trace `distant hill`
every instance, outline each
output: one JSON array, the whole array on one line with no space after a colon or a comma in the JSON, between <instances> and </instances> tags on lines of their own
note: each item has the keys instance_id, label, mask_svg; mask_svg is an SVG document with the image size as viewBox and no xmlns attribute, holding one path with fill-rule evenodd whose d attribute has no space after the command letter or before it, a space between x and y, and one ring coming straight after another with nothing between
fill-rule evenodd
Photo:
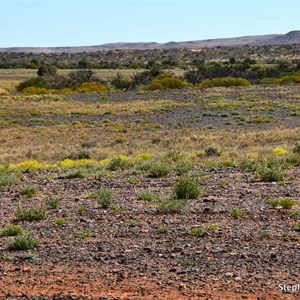
<instances>
[{"instance_id":1,"label":"distant hill","mask_svg":"<svg viewBox=\"0 0 300 300\"><path fill-rule=\"evenodd\" d=\"M158 49L194 48L209 48L221 46L231 46L254 45L270 45L295 44L300 43L300 31L292 31L286 34L273 34L269 35L247 36L231 38L214 39L193 41L178 42L158 43L154 42L148 43L138 42L140 43L111 43L94 46L63 47L22 47L4 48L0 48L0 52L16 52L49 53L68 53L91 52L111 50L135 50Z\"/></svg>"}]
</instances>

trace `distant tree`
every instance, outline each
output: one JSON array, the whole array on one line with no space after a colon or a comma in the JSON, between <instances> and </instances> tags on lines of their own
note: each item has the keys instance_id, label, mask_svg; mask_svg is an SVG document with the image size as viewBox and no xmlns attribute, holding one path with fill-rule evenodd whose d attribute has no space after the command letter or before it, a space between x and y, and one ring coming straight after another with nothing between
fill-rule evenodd
<instances>
[{"instance_id":1,"label":"distant tree","mask_svg":"<svg viewBox=\"0 0 300 300\"><path fill-rule=\"evenodd\" d=\"M29 69L37 69L39 67L39 63L36 59L32 59L31 61L26 63L26 68Z\"/></svg>"},{"instance_id":2,"label":"distant tree","mask_svg":"<svg viewBox=\"0 0 300 300\"><path fill-rule=\"evenodd\" d=\"M89 64L86 60L82 59L84 60L80 60L78 63L78 67L81 69L88 69L89 68Z\"/></svg>"},{"instance_id":3,"label":"distant tree","mask_svg":"<svg viewBox=\"0 0 300 300\"><path fill-rule=\"evenodd\" d=\"M117 88L117 89L121 89L127 91L131 86L131 81L125 78L124 77L119 71L116 76L111 80L111 84Z\"/></svg>"},{"instance_id":4,"label":"distant tree","mask_svg":"<svg viewBox=\"0 0 300 300\"><path fill-rule=\"evenodd\" d=\"M96 76L94 71L90 70L78 70L80 71L75 71L68 74L70 75L68 75L72 82L72 87L74 88L78 88L82 83L89 82L95 82L100 80L96 77Z\"/></svg>"},{"instance_id":5,"label":"distant tree","mask_svg":"<svg viewBox=\"0 0 300 300\"><path fill-rule=\"evenodd\" d=\"M231 57L229 60L230 65L231 64L235 64L236 60L235 58Z\"/></svg>"},{"instance_id":6,"label":"distant tree","mask_svg":"<svg viewBox=\"0 0 300 300\"><path fill-rule=\"evenodd\" d=\"M57 71L57 68L55 66L51 65L42 65L38 68L37 75L40 76L52 76L56 75Z\"/></svg>"}]
</instances>

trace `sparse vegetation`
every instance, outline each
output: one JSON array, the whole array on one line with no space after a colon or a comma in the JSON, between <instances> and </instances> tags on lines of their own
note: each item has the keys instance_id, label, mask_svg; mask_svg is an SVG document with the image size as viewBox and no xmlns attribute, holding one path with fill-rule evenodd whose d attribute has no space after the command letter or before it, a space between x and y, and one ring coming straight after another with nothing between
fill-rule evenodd
<instances>
[{"instance_id":1,"label":"sparse vegetation","mask_svg":"<svg viewBox=\"0 0 300 300\"><path fill-rule=\"evenodd\" d=\"M198 237L202 237L206 235L207 235L207 230L202 228L196 227L194 227L189 230L189 235Z\"/></svg>"},{"instance_id":2,"label":"sparse vegetation","mask_svg":"<svg viewBox=\"0 0 300 300\"><path fill-rule=\"evenodd\" d=\"M168 232L169 230L169 228L164 226L163 227L159 227L158 230L159 233L164 234Z\"/></svg>"},{"instance_id":3,"label":"sparse vegetation","mask_svg":"<svg viewBox=\"0 0 300 300\"><path fill-rule=\"evenodd\" d=\"M168 214L172 214L179 213L185 208L186 204L187 203L183 200L171 199L164 199L160 201L157 206L157 209L159 213Z\"/></svg>"},{"instance_id":4,"label":"sparse vegetation","mask_svg":"<svg viewBox=\"0 0 300 300\"><path fill-rule=\"evenodd\" d=\"M111 208L114 204L114 199L112 190L107 188L101 188L103 189L99 189L93 192L89 195L91 198L95 198L100 206L103 208Z\"/></svg>"},{"instance_id":5,"label":"sparse vegetation","mask_svg":"<svg viewBox=\"0 0 300 300\"><path fill-rule=\"evenodd\" d=\"M154 162L154 161L150 163L148 170L148 176L150 177L157 178L166 176L170 173L171 169L170 164L164 161L158 161Z\"/></svg>"},{"instance_id":6,"label":"sparse vegetation","mask_svg":"<svg viewBox=\"0 0 300 300\"><path fill-rule=\"evenodd\" d=\"M17 183L18 181L18 180L15 175L7 173L1 172L0 170L0 191L3 187L12 185Z\"/></svg>"},{"instance_id":7,"label":"sparse vegetation","mask_svg":"<svg viewBox=\"0 0 300 300\"><path fill-rule=\"evenodd\" d=\"M1 229L0 235L3 236L12 236L21 235L27 232L21 227L23 226L13 224L9 224L11 225L7 225L2 231Z\"/></svg>"},{"instance_id":8,"label":"sparse vegetation","mask_svg":"<svg viewBox=\"0 0 300 300\"><path fill-rule=\"evenodd\" d=\"M202 195L203 191L203 190L199 185L197 181L192 177L186 176L182 177L181 177L174 187L174 198L177 199L196 199Z\"/></svg>"},{"instance_id":9,"label":"sparse vegetation","mask_svg":"<svg viewBox=\"0 0 300 300\"><path fill-rule=\"evenodd\" d=\"M151 201L155 200L157 197L157 193L152 192L148 190L144 190L137 194L137 198L138 200Z\"/></svg>"},{"instance_id":10,"label":"sparse vegetation","mask_svg":"<svg viewBox=\"0 0 300 300\"><path fill-rule=\"evenodd\" d=\"M26 61L27 70L0 69L0 86L9 92L0 95L0 173L1 207L0 211L2 251L1 259L11 270L10 274L18 274L24 288L30 284L25 276L30 271L30 281L36 274L43 278L55 261L59 265L54 277L60 281L70 265L92 281L105 279L114 288L123 277L134 275L144 284L150 273L154 282L170 283L177 278L179 288L174 295L180 297L188 290L188 297L198 297L188 283L181 280L188 274L193 285L202 287L213 277L220 279L222 284L231 281L239 283L244 279L241 261L247 262L255 251L258 269L254 265L247 269L247 279L254 296L257 291L252 283L254 277L261 278L276 271L280 281L285 278L277 269L287 269L292 262L288 255L299 241L299 195L299 118L300 114L298 73L300 65L295 56L299 47L274 45L269 47L240 47L191 50L117 51L65 55L45 54L34 62L35 53L18 55L6 53L6 59L0 60L0 66L12 59L16 66ZM30 261L28 266L25 262L34 256L31 252L11 253L8 247L15 237L27 237L26 232L41 239L43 246L37 252L40 256L38 263ZM57 75L36 76L37 69L43 64L57 66ZM21 241L11 248L25 249L33 246L27 241ZM12 292L5 285L0 297ZM91 265L102 272L93 273L86 267ZM213 83L221 86L207 88L198 88ZM20 267L20 263L25 266L21 273L13 270ZM20 83L22 92L15 91L15 85ZM31 194L29 186L37 188ZM123 266L130 266L124 274ZM243 85L236 86L240 79ZM82 284L82 293L87 291ZM199 270L205 272L199 277Z\"/></svg>"},{"instance_id":11,"label":"sparse vegetation","mask_svg":"<svg viewBox=\"0 0 300 300\"><path fill-rule=\"evenodd\" d=\"M18 206L17 210L15 212L15 216L18 221L37 221L45 219L47 215L47 211L44 207L40 206L23 206L25 207Z\"/></svg>"},{"instance_id":12,"label":"sparse vegetation","mask_svg":"<svg viewBox=\"0 0 300 300\"><path fill-rule=\"evenodd\" d=\"M31 236L18 236L7 246L8 250L29 250L38 247L40 243L39 240Z\"/></svg>"},{"instance_id":13,"label":"sparse vegetation","mask_svg":"<svg viewBox=\"0 0 300 300\"><path fill-rule=\"evenodd\" d=\"M54 224L58 226L62 226L66 224L67 223L65 219L63 218L58 218L54 220Z\"/></svg>"},{"instance_id":14,"label":"sparse vegetation","mask_svg":"<svg viewBox=\"0 0 300 300\"><path fill-rule=\"evenodd\" d=\"M44 202L46 207L48 207L50 209L57 209L59 207L60 203L61 202L59 198L51 196L50 196L46 198Z\"/></svg>"},{"instance_id":15,"label":"sparse vegetation","mask_svg":"<svg viewBox=\"0 0 300 300\"><path fill-rule=\"evenodd\" d=\"M261 165L257 167L257 177L262 181L270 182L275 181L281 181L285 178L286 174L285 173L280 167L274 166L269 167L264 165Z\"/></svg>"},{"instance_id":16,"label":"sparse vegetation","mask_svg":"<svg viewBox=\"0 0 300 300\"><path fill-rule=\"evenodd\" d=\"M281 207L285 209L289 209L293 207L295 203L295 201L291 199L284 199L280 200L269 200L269 204L273 207L271 208Z\"/></svg>"},{"instance_id":17,"label":"sparse vegetation","mask_svg":"<svg viewBox=\"0 0 300 300\"><path fill-rule=\"evenodd\" d=\"M20 194L19 192L21 198L31 198L37 194L38 190L39 189L35 186L29 185L25 186L20 190Z\"/></svg>"},{"instance_id":18,"label":"sparse vegetation","mask_svg":"<svg viewBox=\"0 0 300 300\"><path fill-rule=\"evenodd\" d=\"M246 211L236 208L235 208L231 210L230 209L229 213L232 217L237 218L238 218L242 217L246 215Z\"/></svg>"},{"instance_id":19,"label":"sparse vegetation","mask_svg":"<svg viewBox=\"0 0 300 300\"><path fill-rule=\"evenodd\" d=\"M91 231L85 231L77 233L82 237L96 237L96 233L95 233Z\"/></svg>"},{"instance_id":20,"label":"sparse vegetation","mask_svg":"<svg viewBox=\"0 0 300 300\"><path fill-rule=\"evenodd\" d=\"M140 225L140 221L135 219L127 219L123 222L128 226L131 227L135 227Z\"/></svg>"}]
</instances>

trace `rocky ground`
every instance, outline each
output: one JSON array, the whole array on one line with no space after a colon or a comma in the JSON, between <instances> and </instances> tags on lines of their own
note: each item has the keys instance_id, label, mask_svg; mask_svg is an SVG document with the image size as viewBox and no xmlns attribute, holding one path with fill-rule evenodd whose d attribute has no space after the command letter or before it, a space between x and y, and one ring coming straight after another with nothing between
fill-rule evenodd
<instances>
[{"instance_id":1,"label":"rocky ground","mask_svg":"<svg viewBox=\"0 0 300 300\"><path fill-rule=\"evenodd\" d=\"M156 200L149 202L137 199L137 194L146 189L166 196L170 195L173 183L178 179L176 175L155 179L147 177L133 183L128 181L128 174L116 171L112 178L62 179L54 172L23 173L21 183L3 189L1 193L0 227L10 223L19 223L33 236L37 237L41 243L39 247L30 251L9 251L4 247L14 238L0 237L1 275L0 299L262 299L298 299L300 292L288 293L280 291L279 284L292 285L299 283L300 237L294 226L298 219L290 216L290 211L297 211L300 198L299 169L291 169L285 182L264 182L255 180L252 173L233 167L202 170L204 179L201 184L205 190L204 194L199 200L190 200L184 211L176 214L162 214L157 212ZM14 213L18 205L39 205L48 194L60 199L59 207L48 211L47 218L41 221L17 222ZM119 209L102 209L94 199L85 197L88 193L100 187L112 188ZM39 193L31 199L20 199L19 191L25 184L33 184L39 187ZM268 199L293 199L297 202L292 209L271 208ZM191 236L188 231L193 227L208 229L207 234L201 237ZM247 212L245 216L236 218L228 212L234 208L238 208ZM65 218L66 224L59 226L53 223L56 218ZM127 219L139 220L138 225L128 225ZM95 233L93 237L85 237L80 234L87 231ZM159 232L160 227L167 227L167 232ZM216 224L218 228L210 231L211 224Z\"/></svg>"}]
</instances>

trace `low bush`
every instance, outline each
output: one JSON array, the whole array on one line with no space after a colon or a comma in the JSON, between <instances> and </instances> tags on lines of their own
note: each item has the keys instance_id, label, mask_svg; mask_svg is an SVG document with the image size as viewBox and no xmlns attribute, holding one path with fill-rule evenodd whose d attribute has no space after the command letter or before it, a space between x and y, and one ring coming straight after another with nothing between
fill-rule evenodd
<instances>
[{"instance_id":1,"label":"low bush","mask_svg":"<svg viewBox=\"0 0 300 300\"><path fill-rule=\"evenodd\" d=\"M195 227L191 228L189 231L189 235L193 236L202 237L206 235L208 234L206 233L208 233L206 229Z\"/></svg>"},{"instance_id":2,"label":"low bush","mask_svg":"<svg viewBox=\"0 0 300 300\"><path fill-rule=\"evenodd\" d=\"M113 194L112 190L107 188L102 188L91 193L90 196L92 198L96 199L99 205L103 208L110 208L114 205L114 201Z\"/></svg>"},{"instance_id":3,"label":"low bush","mask_svg":"<svg viewBox=\"0 0 300 300\"><path fill-rule=\"evenodd\" d=\"M171 171L171 167L168 162L162 161L152 161L150 165L148 171L148 176L150 177L157 178L167 176Z\"/></svg>"},{"instance_id":4,"label":"low bush","mask_svg":"<svg viewBox=\"0 0 300 300\"><path fill-rule=\"evenodd\" d=\"M108 169L112 171L114 171L120 169L125 169L129 165L128 158L127 156L121 155L116 155L118 156L113 156L110 160L108 165Z\"/></svg>"},{"instance_id":5,"label":"low bush","mask_svg":"<svg viewBox=\"0 0 300 300\"><path fill-rule=\"evenodd\" d=\"M29 236L18 236L7 246L8 250L27 250L32 249L38 247L40 243L39 240L33 237Z\"/></svg>"},{"instance_id":6,"label":"low bush","mask_svg":"<svg viewBox=\"0 0 300 300\"><path fill-rule=\"evenodd\" d=\"M281 78L281 82L282 84L291 83L300 83L300 74L290 74L292 75L287 75Z\"/></svg>"},{"instance_id":7,"label":"low bush","mask_svg":"<svg viewBox=\"0 0 300 300\"><path fill-rule=\"evenodd\" d=\"M22 93L27 94L35 94L39 95L44 94L49 94L50 92L50 90L46 88L35 87L31 86L32 87L27 87L23 89L22 88Z\"/></svg>"},{"instance_id":8,"label":"low bush","mask_svg":"<svg viewBox=\"0 0 300 300\"><path fill-rule=\"evenodd\" d=\"M151 201L155 200L157 198L157 194L153 192L146 190L143 191L137 194L137 198L138 200Z\"/></svg>"},{"instance_id":9,"label":"low bush","mask_svg":"<svg viewBox=\"0 0 300 300\"><path fill-rule=\"evenodd\" d=\"M175 89L182 89L188 87L188 83L185 82L177 78L176 79L173 75L167 74L163 74L165 75L161 75L152 80L149 84L141 88L141 90L146 91L158 90Z\"/></svg>"},{"instance_id":10,"label":"low bush","mask_svg":"<svg viewBox=\"0 0 300 300\"><path fill-rule=\"evenodd\" d=\"M246 213L246 211L236 208L231 210L230 209L229 213L232 217L237 218L243 217Z\"/></svg>"},{"instance_id":11,"label":"low bush","mask_svg":"<svg viewBox=\"0 0 300 300\"><path fill-rule=\"evenodd\" d=\"M193 162L187 159L183 159L178 162L177 163L174 168L174 170L175 170L177 174L181 175L186 173L192 170L193 166Z\"/></svg>"},{"instance_id":12,"label":"low bush","mask_svg":"<svg viewBox=\"0 0 300 300\"><path fill-rule=\"evenodd\" d=\"M123 222L128 226L131 227L135 227L140 225L140 221L135 219L127 219Z\"/></svg>"},{"instance_id":13,"label":"low bush","mask_svg":"<svg viewBox=\"0 0 300 300\"><path fill-rule=\"evenodd\" d=\"M40 207L29 206L27 207L18 207L15 213L15 216L18 221L36 221L45 219L47 215L47 211L44 207L40 206Z\"/></svg>"},{"instance_id":14,"label":"low bush","mask_svg":"<svg viewBox=\"0 0 300 300\"><path fill-rule=\"evenodd\" d=\"M186 201L182 200L174 199L165 199L160 202L159 202L157 206L157 210L159 213L168 214L172 214L179 213L184 209L186 205Z\"/></svg>"},{"instance_id":15,"label":"low bush","mask_svg":"<svg viewBox=\"0 0 300 300\"><path fill-rule=\"evenodd\" d=\"M38 188L35 186L28 185L26 186L25 186L21 189L19 194L21 198L31 198L38 192Z\"/></svg>"},{"instance_id":16,"label":"low bush","mask_svg":"<svg viewBox=\"0 0 300 300\"><path fill-rule=\"evenodd\" d=\"M188 176L184 176L186 177L181 177L177 183L175 184L173 192L174 192L174 198L177 199L196 199L203 194L203 189L199 186L197 181L192 177Z\"/></svg>"},{"instance_id":17,"label":"low bush","mask_svg":"<svg viewBox=\"0 0 300 300\"><path fill-rule=\"evenodd\" d=\"M47 198L46 198L44 202L46 207L48 207L50 209L55 209L59 207L60 203L60 199L59 199L55 197L51 196Z\"/></svg>"},{"instance_id":18,"label":"low bush","mask_svg":"<svg viewBox=\"0 0 300 300\"><path fill-rule=\"evenodd\" d=\"M251 85L249 81L243 78L225 77L218 77L220 78L207 79L203 80L199 86L201 88L224 87L239 86L249 86Z\"/></svg>"},{"instance_id":19,"label":"low bush","mask_svg":"<svg viewBox=\"0 0 300 300\"><path fill-rule=\"evenodd\" d=\"M49 88L49 85L47 81L44 77L34 77L36 78L31 78L20 83L16 86L17 91L22 91L26 88L30 87L34 87L38 88L47 89Z\"/></svg>"},{"instance_id":20,"label":"low bush","mask_svg":"<svg viewBox=\"0 0 300 300\"><path fill-rule=\"evenodd\" d=\"M0 233L1 236L12 236L21 235L25 233L26 232L23 228L22 226L13 224L9 224L11 225L7 225Z\"/></svg>"},{"instance_id":21,"label":"low bush","mask_svg":"<svg viewBox=\"0 0 300 300\"><path fill-rule=\"evenodd\" d=\"M281 181L285 178L286 174L281 168L277 166L273 166L269 167L264 165L260 165L256 168L257 176L261 181L270 182L277 181Z\"/></svg>"},{"instance_id":22,"label":"low bush","mask_svg":"<svg viewBox=\"0 0 300 300\"><path fill-rule=\"evenodd\" d=\"M54 224L58 226L62 226L66 224L66 220L63 218L58 218L54 220Z\"/></svg>"},{"instance_id":23,"label":"low bush","mask_svg":"<svg viewBox=\"0 0 300 300\"><path fill-rule=\"evenodd\" d=\"M280 200L270 200L269 203L272 207L273 208L279 207L280 206L285 209L290 209L294 206L295 202L293 199L284 199Z\"/></svg>"},{"instance_id":24,"label":"low bush","mask_svg":"<svg viewBox=\"0 0 300 300\"><path fill-rule=\"evenodd\" d=\"M17 183L18 181L18 179L13 175L8 173L4 173L0 172L0 191L2 187L12 185Z\"/></svg>"},{"instance_id":25,"label":"low bush","mask_svg":"<svg viewBox=\"0 0 300 300\"><path fill-rule=\"evenodd\" d=\"M217 145L213 144L215 145L210 145L206 147L204 151L207 156L220 156L221 154L221 149L219 145Z\"/></svg>"},{"instance_id":26,"label":"low bush","mask_svg":"<svg viewBox=\"0 0 300 300\"><path fill-rule=\"evenodd\" d=\"M85 82L81 84L80 87L75 90L75 91L80 93L95 92L108 92L109 90L108 88L101 83L99 82Z\"/></svg>"}]
</instances>

